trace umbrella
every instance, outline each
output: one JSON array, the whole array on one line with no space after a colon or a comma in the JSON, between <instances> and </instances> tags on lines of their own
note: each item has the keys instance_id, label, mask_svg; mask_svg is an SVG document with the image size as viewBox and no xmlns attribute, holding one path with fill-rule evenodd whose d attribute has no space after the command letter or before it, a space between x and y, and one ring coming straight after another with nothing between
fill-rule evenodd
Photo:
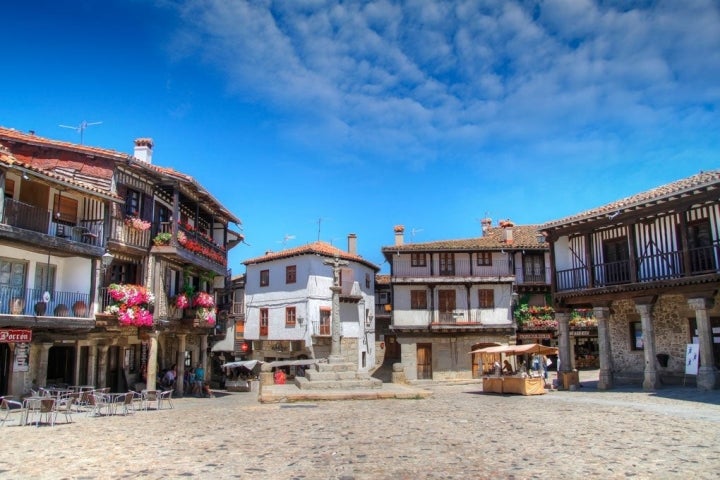
<instances>
[{"instance_id":1,"label":"umbrella","mask_svg":"<svg viewBox=\"0 0 720 480\"><path fill-rule=\"evenodd\" d=\"M555 347L550 347L539 344L527 344L525 345L508 345L492 346L483 348L469 352L470 354L479 353L503 353L509 355L538 354L545 355L554 355L558 353L558 349Z\"/></svg>"}]
</instances>

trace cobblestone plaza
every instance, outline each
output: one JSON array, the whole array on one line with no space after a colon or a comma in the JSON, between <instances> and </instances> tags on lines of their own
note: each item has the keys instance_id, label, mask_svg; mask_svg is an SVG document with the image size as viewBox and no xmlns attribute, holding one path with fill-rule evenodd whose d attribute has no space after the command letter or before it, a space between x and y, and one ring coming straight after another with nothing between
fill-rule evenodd
<instances>
[{"instance_id":1,"label":"cobblestone plaza","mask_svg":"<svg viewBox=\"0 0 720 480\"><path fill-rule=\"evenodd\" d=\"M428 387L434 395L420 400L361 400L260 404L253 393L219 393L216 398L185 398L174 400L175 408L96 418L77 413L72 424L0 427L0 475L4 478L156 478L327 479L559 478L716 478L720 469L720 391L702 392L690 387L668 388L653 393L632 389L603 392L587 387L574 391L555 391L532 397L483 394L479 384Z\"/></svg>"}]
</instances>

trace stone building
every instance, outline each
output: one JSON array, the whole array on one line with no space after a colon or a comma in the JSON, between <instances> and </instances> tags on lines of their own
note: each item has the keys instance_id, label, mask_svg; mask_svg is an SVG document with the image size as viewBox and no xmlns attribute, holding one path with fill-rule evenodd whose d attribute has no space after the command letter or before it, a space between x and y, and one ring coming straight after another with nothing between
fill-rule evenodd
<instances>
[{"instance_id":1,"label":"stone building","mask_svg":"<svg viewBox=\"0 0 720 480\"><path fill-rule=\"evenodd\" d=\"M720 360L720 311L716 302L720 277L720 229L720 202L717 192L720 185L720 170L700 173L584 212L544 224L540 227L550 245L553 272L552 287L560 338L561 370L568 375L572 350L568 327L570 310L576 308L592 309L597 322L600 359L600 388L607 389L618 383L641 383L645 389L654 389L665 383L690 382L696 379L698 388L717 388L717 370ZM687 349L694 353L699 348L699 368L693 373L687 371Z\"/></svg>"}]
</instances>

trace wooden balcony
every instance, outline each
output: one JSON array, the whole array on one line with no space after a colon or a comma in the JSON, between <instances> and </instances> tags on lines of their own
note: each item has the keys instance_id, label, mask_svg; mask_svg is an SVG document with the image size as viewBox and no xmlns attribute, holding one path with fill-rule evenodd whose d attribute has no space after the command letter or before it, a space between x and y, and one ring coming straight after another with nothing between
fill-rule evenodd
<instances>
[{"instance_id":1,"label":"wooden balcony","mask_svg":"<svg viewBox=\"0 0 720 480\"><path fill-rule=\"evenodd\" d=\"M224 277L227 273L227 255L225 250L198 232L190 230L179 225L176 237L171 237L167 244L155 244L151 249L151 253L169 257L184 263L192 263ZM172 233L171 224L166 222L159 224L157 233Z\"/></svg>"},{"instance_id":2,"label":"wooden balcony","mask_svg":"<svg viewBox=\"0 0 720 480\"><path fill-rule=\"evenodd\" d=\"M447 266L441 270L437 266L432 270L429 264L425 266L413 266L410 260L399 260L395 259L392 265L392 275L394 280L399 277L412 278L455 278L459 277L466 278L493 278L509 276L514 276L514 272L509 265L476 266L471 264L469 260L460 260L456 259L453 265Z\"/></svg>"}]
</instances>

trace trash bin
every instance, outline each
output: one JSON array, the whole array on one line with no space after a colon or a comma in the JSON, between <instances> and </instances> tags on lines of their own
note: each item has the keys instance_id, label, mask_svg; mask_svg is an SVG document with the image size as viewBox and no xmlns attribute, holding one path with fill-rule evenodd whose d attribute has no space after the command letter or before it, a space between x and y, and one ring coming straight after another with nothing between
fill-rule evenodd
<instances>
[{"instance_id":1,"label":"trash bin","mask_svg":"<svg viewBox=\"0 0 720 480\"><path fill-rule=\"evenodd\" d=\"M656 355L658 362L661 367L666 368L668 365L669 358L669 354L663 353L661 353Z\"/></svg>"}]
</instances>

